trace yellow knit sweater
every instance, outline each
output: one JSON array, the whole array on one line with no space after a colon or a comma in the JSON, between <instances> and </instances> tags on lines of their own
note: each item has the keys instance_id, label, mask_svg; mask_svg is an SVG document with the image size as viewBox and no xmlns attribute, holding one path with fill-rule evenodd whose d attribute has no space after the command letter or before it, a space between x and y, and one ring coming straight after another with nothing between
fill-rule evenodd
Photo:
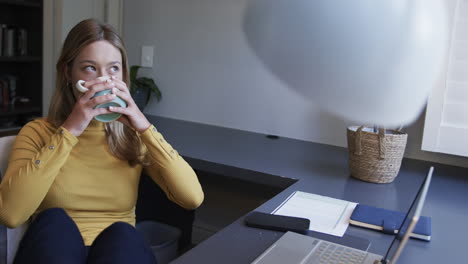
<instances>
[{"instance_id":1,"label":"yellow knit sweater","mask_svg":"<svg viewBox=\"0 0 468 264\"><path fill-rule=\"evenodd\" d=\"M122 221L135 225L135 208L139 178L143 168L140 164L131 168L127 161L118 159L109 153L103 123L93 120L88 127L78 138L62 127L55 128L43 118L31 122L24 126L17 137L10 155L8 168L0 186L0 223L10 227L18 226L43 210L55 207L64 208L78 226L86 245L90 245L102 230L116 221ZM151 177L165 192L169 199L183 207L189 209L197 208L203 200L204 194L194 171L153 126L139 135L150 156L150 165L144 168Z\"/></svg>"}]
</instances>

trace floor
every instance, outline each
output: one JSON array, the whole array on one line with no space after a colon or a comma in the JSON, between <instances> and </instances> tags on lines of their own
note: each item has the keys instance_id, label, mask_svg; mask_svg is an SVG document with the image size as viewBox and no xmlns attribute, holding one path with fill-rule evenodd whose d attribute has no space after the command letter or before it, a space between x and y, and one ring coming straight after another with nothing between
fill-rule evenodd
<instances>
[{"instance_id":1,"label":"floor","mask_svg":"<svg viewBox=\"0 0 468 264\"><path fill-rule=\"evenodd\" d=\"M192 240L193 244L198 244L229 224L233 222L240 217L253 210L283 190L281 188L247 182L242 180L231 178L225 176L215 175L197 171L197 174L205 192L205 199L202 205L196 211L195 219L193 227Z\"/></svg>"}]
</instances>

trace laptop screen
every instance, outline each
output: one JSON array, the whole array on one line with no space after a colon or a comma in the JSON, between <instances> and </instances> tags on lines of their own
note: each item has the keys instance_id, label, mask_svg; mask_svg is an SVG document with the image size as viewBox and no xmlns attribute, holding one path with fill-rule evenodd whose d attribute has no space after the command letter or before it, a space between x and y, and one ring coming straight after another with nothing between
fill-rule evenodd
<instances>
[{"instance_id":1,"label":"laptop screen","mask_svg":"<svg viewBox=\"0 0 468 264\"><path fill-rule=\"evenodd\" d=\"M401 226L399 227L399 231L395 236L385 256L382 261L382 263L387 263L394 264L398 258L409 237L421 214L422 209L431 180L434 167L431 167L425 179L424 184L422 184L418 192L416 197L410 207ZM407 229L410 228L410 230Z\"/></svg>"}]
</instances>

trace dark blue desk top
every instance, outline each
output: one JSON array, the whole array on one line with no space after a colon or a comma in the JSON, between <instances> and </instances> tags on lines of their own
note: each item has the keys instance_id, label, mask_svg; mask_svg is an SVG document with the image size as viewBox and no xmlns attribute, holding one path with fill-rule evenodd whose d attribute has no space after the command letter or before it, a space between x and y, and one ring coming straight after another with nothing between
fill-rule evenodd
<instances>
[{"instance_id":1,"label":"dark blue desk top","mask_svg":"<svg viewBox=\"0 0 468 264\"><path fill-rule=\"evenodd\" d=\"M271 139L261 134L153 116L149 116L150 121L163 133L166 138L187 160L194 168L223 175L280 186L285 186L285 177L299 180L255 210L270 212L293 192L299 190L394 210L407 211L430 166L435 166L433 179L423 212L423 214L432 217L432 242L427 242L411 239L401 257L398 263L453 263L466 260L464 254L468 239L468 169L415 160L404 159L398 176L392 184L373 184L354 179L349 174L347 160L347 149L338 147L285 138ZM242 217L236 221L175 260L174 263L249 263L273 243L282 233L245 227ZM370 251L384 256L393 236L362 228L350 226L345 234L368 238L371 242Z\"/></svg>"}]
</instances>

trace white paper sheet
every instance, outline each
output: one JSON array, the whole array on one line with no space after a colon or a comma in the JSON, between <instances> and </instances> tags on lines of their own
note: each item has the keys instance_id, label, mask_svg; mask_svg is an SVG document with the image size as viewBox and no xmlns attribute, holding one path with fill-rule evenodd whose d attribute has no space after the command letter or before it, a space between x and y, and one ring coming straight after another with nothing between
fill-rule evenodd
<instances>
[{"instance_id":1,"label":"white paper sheet","mask_svg":"<svg viewBox=\"0 0 468 264\"><path fill-rule=\"evenodd\" d=\"M296 191L277 208L273 212L273 214L300 217L310 219L310 225L309 229L315 231L338 236L343 236L349 224L349 219L357 203L347 201L305 192Z\"/></svg>"}]
</instances>

